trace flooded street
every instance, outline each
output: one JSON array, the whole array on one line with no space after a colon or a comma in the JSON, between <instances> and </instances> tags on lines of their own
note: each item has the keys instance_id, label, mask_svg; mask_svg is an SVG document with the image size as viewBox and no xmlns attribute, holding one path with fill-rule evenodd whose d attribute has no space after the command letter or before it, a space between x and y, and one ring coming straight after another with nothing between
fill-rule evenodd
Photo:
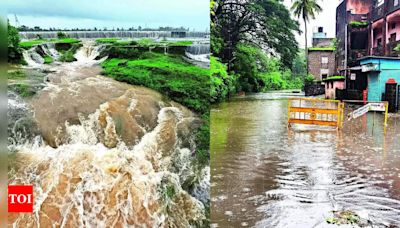
<instances>
[{"instance_id":1,"label":"flooded street","mask_svg":"<svg viewBox=\"0 0 400 228\"><path fill-rule=\"evenodd\" d=\"M211 114L211 202L212 200L211 217L213 227L334 227L325 221L332 216L332 210L350 210L375 227L400 227L400 118L390 117L385 137L383 125L383 115L370 113L358 119L344 122L343 129L339 131L313 126L295 126L291 129L287 129L287 97L295 94L266 93L240 97L213 107Z\"/></svg>"}]
</instances>

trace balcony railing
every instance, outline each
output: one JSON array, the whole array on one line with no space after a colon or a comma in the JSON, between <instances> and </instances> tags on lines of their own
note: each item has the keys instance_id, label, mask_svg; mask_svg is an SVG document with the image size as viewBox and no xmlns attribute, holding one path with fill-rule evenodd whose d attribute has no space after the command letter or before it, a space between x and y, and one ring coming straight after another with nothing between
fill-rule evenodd
<instances>
[{"instance_id":1,"label":"balcony railing","mask_svg":"<svg viewBox=\"0 0 400 228\"><path fill-rule=\"evenodd\" d=\"M371 20L374 21L375 21L382 18L385 14L386 13L384 9L384 4L380 6L372 9L371 16Z\"/></svg>"},{"instance_id":2,"label":"balcony railing","mask_svg":"<svg viewBox=\"0 0 400 228\"><path fill-rule=\"evenodd\" d=\"M349 54L349 60L350 62L354 62L358 60L360 58L364 57L368 55L368 51L365 49L361 49L363 50L351 50Z\"/></svg>"},{"instance_id":3,"label":"balcony railing","mask_svg":"<svg viewBox=\"0 0 400 228\"><path fill-rule=\"evenodd\" d=\"M350 12L349 18L349 22L354 21L368 21L368 14L351 14Z\"/></svg>"},{"instance_id":4,"label":"balcony railing","mask_svg":"<svg viewBox=\"0 0 400 228\"><path fill-rule=\"evenodd\" d=\"M382 46L379 46L372 49L372 55L377 56L384 56L385 54L385 52Z\"/></svg>"},{"instance_id":5,"label":"balcony railing","mask_svg":"<svg viewBox=\"0 0 400 228\"><path fill-rule=\"evenodd\" d=\"M388 0L388 13L390 13L396 10L400 9L400 1L398 0ZM397 3L397 5L394 4Z\"/></svg>"},{"instance_id":6,"label":"balcony railing","mask_svg":"<svg viewBox=\"0 0 400 228\"><path fill-rule=\"evenodd\" d=\"M400 53L400 52L394 50L394 48L398 45L400 45L400 40L398 41L394 41L390 42L386 45L387 49L387 55L393 57L398 57Z\"/></svg>"}]
</instances>

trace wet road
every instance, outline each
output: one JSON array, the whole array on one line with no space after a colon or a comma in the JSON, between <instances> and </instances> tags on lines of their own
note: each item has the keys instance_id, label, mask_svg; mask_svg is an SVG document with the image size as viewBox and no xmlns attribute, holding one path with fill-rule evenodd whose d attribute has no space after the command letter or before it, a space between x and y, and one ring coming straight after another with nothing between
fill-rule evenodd
<instances>
[{"instance_id":1,"label":"wet road","mask_svg":"<svg viewBox=\"0 0 400 228\"><path fill-rule=\"evenodd\" d=\"M332 217L332 210L352 210L363 219L378 226L400 225L400 118L389 118L386 137L384 133L382 115L370 113L356 120L346 121L341 131L323 129L322 127L296 126L291 130L287 129L287 94L268 93L252 95L231 100L213 107L211 118L211 149L212 185L211 196L212 204L211 211L212 227L332 227L326 223L326 219Z\"/></svg>"}]
</instances>

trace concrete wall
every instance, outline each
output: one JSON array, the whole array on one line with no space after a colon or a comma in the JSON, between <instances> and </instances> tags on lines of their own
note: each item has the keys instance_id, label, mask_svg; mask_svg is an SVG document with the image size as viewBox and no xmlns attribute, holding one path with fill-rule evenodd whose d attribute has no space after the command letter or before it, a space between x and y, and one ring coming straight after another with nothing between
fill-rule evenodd
<instances>
[{"instance_id":1,"label":"concrete wall","mask_svg":"<svg viewBox=\"0 0 400 228\"><path fill-rule=\"evenodd\" d=\"M328 99L336 99L336 89L344 89L344 80L339 80L341 81L329 81L325 82L325 98Z\"/></svg>"},{"instance_id":2,"label":"concrete wall","mask_svg":"<svg viewBox=\"0 0 400 228\"><path fill-rule=\"evenodd\" d=\"M322 80L321 75L321 69L328 69L329 71L327 76L331 76L335 74L335 53L332 51L309 51L308 55L309 59L309 66L308 64L309 73L313 75L314 76L316 80ZM322 57L327 57L328 59L328 64L322 64Z\"/></svg>"},{"instance_id":3,"label":"concrete wall","mask_svg":"<svg viewBox=\"0 0 400 228\"><path fill-rule=\"evenodd\" d=\"M325 86L320 83L315 82L311 83L310 82L306 82L304 87L305 95L306 96L314 96L321 95L325 93Z\"/></svg>"},{"instance_id":4,"label":"concrete wall","mask_svg":"<svg viewBox=\"0 0 400 228\"><path fill-rule=\"evenodd\" d=\"M315 47L328 47L332 46L332 43L334 38L313 38L312 41L312 46Z\"/></svg>"},{"instance_id":5,"label":"concrete wall","mask_svg":"<svg viewBox=\"0 0 400 228\"><path fill-rule=\"evenodd\" d=\"M336 30L337 46L336 69L340 71L344 68L345 45L345 30L347 22L346 2L344 1L339 4L339 5L336 9Z\"/></svg>"},{"instance_id":6,"label":"concrete wall","mask_svg":"<svg viewBox=\"0 0 400 228\"><path fill-rule=\"evenodd\" d=\"M353 14L365 14L369 12L372 1L370 0L347 0L347 2L346 7L348 11L351 10Z\"/></svg>"}]
</instances>

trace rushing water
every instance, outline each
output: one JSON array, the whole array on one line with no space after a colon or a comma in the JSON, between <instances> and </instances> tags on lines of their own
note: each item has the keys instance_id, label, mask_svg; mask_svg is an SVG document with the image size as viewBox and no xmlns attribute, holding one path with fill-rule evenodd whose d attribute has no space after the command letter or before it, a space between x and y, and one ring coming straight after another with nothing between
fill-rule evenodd
<instances>
[{"instance_id":1,"label":"rushing water","mask_svg":"<svg viewBox=\"0 0 400 228\"><path fill-rule=\"evenodd\" d=\"M237 98L213 107L211 117L211 205L211 221L213 227L332 227L326 223L326 219L332 217L333 210L350 210L375 227L400 227L400 117L389 118L386 136L384 132L382 114L369 114L356 120L346 121L342 130L338 131L318 127L296 126L292 129L287 129L287 98L291 94L267 93Z\"/></svg>"},{"instance_id":2,"label":"rushing water","mask_svg":"<svg viewBox=\"0 0 400 228\"><path fill-rule=\"evenodd\" d=\"M100 75L101 69L98 65L104 59L96 60L103 46L96 46L94 42L85 42L75 55L77 62L45 65L35 54L38 48L46 49L48 53L54 52L51 46L36 47L26 52L24 56L30 68L44 70L46 75L42 82L43 88L31 99L23 99L13 92L9 92L9 139L10 157L9 184L34 184L34 214L8 214L9 224L15 227L48 227L52 226L69 227L185 227L192 225L203 225L206 221L205 205L209 202L209 185L210 171L208 167L202 168L195 165L195 157L194 130L198 128L202 122L196 115L186 108L149 89L118 82Z\"/></svg>"},{"instance_id":3,"label":"rushing water","mask_svg":"<svg viewBox=\"0 0 400 228\"><path fill-rule=\"evenodd\" d=\"M198 44L194 44L187 47L185 53L189 60L195 64L202 67L208 68L210 64L210 44L208 43L196 43Z\"/></svg>"}]
</instances>

